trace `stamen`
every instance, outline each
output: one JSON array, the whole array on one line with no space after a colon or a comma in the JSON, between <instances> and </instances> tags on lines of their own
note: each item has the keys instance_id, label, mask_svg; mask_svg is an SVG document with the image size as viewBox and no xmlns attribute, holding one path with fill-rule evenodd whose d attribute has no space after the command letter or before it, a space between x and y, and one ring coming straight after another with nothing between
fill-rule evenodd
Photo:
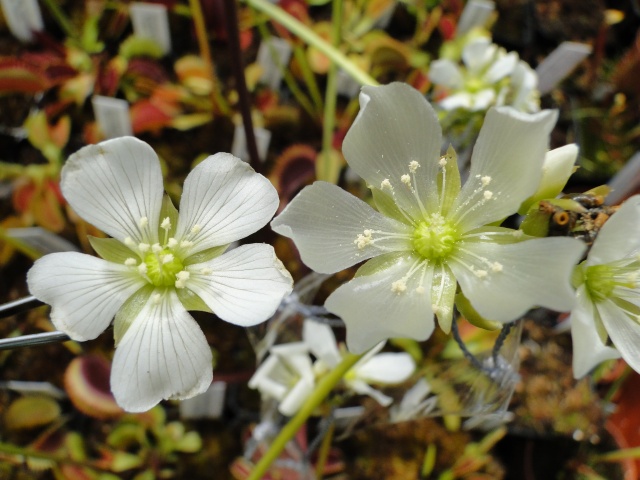
<instances>
[{"instance_id":1,"label":"stamen","mask_svg":"<svg viewBox=\"0 0 640 480\"><path fill-rule=\"evenodd\" d=\"M169 248L173 248L177 246L178 245L178 241L174 238L169 238L167 244L167 245Z\"/></svg>"},{"instance_id":2,"label":"stamen","mask_svg":"<svg viewBox=\"0 0 640 480\"><path fill-rule=\"evenodd\" d=\"M183 248L187 248L193 246L193 242L186 240L182 240L180 243L180 247Z\"/></svg>"},{"instance_id":3,"label":"stamen","mask_svg":"<svg viewBox=\"0 0 640 480\"><path fill-rule=\"evenodd\" d=\"M174 259L174 255L169 253L161 256L161 260L162 264L167 264L173 261Z\"/></svg>"},{"instance_id":4,"label":"stamen","mask_svg":"<svg viewBox=\"0 0 640 480\"><path fill-rule=\"evenodd\" d=\"M439 161L439 165L444 168L447 164L448 163L447 160L446 156L442 156Z\"/></svg>"},{"instance_id":5,"label":"stamen","mask_svg":"<svg viewBox=\"0 0 640 480\"><path fill-rule=\"evenodd\" d=\"M157 254L161 252L162 251L162 247L157 243L156 243L151 246L152 251Z\"/></svg>"},{"instance_id":6,"label":"stamen","mask_svg":"<svg viewBox=\"0 0 640 480\"><path fill-rule=\"evenodd\" d=\"M425 293L425 289L424 286L420 285L415 289L416 293L421 294Z\"/></svg>"},{"instance_id":7,"label":"stamen","mask_svg":"<svg viewBox=\"0 0 640 480\"><path fill-rule=\"evenodd\" d=\"M489 185L492 179L490 176L482 176L480 180L483 187L485 187Z\"/></svg>"},{"instance_id":8,"label":"stamen","mask_svg":"<svg viewBox=\"0 0 640 480\"><path fill-rule=\"evenodd\" d=\"M201 269L200 272L203 275L211 275L213 271L211 268L205 267Z\"/></svg>"},{"instance_id":9,"label":"stamen","mask_svg":"<svg viewBox=\"0 0 640 480\"><path fill-rule=\"evenodd\" d=\"M485 200L490 200L493 196L493 192L486 190L488 191L484 191L483 194Z\"/></svg>"},{"instance_id":10,"label":"stamen","mask_svg":"<svg viewBox=\"0 0 640 480\"><path fill-rule=\"evenodd\" d=\"M146 276L147 272L147 264L143 262L137 267L138 272L143 276Z\"/></svg>"},{"instance_id":11,"label":"stamen","mask_svg":"<svg viewBox=\"0 0 640 480\"><path fill-rule=\"evenodd\" d=\"M135 249L135 243L131 237L126 237L123 241L124 244L128 247L132 249Z\"/></svg>"},{"instance_id":12,"label":"stamen","mask_svg":"<svg viewBox=\"0 0 640 480\"><path fill-rule=\"evenodd\" d=\"M185 270L184 270L182 271L181 271L176 274L176 278L175 287L180 289L185 287L186 283L190 276L189 272Z\"/></svg>"},{"instance_id":13,"label":"stamen","mask_svg":"<svg viewBox=\"0 0 640 480\"><path fill-rule=\"evenodd\" d=\"M488 276L488 272L485 270L474 270L474 273L478 278L483 279L487 277Z\"/></svg>"},{"instance_id":14,"label":"stamen","mask_svg":"<svg viewBox=\"0 0 640 480\"><path fill-rule=\"evenodd\" d=\"M383 190L386 188L390 190L393 190L393 188L389 180L390 179L384 179L381 183L381 184L380 188Z\"/></svg>"},{"instance_id":15,"label":"stamen","mask_svg":"<svg viewBox=\"0 0 640 480\"><path fill-rule=\"evenodd\" d=\"M409 163L409 169L411 173L415 173L416 171L420 166L420 164L416 161L414 160Z\"/></svg>"},{"instance_id":16,"label":"stamen","mask_svg":"<svg viewBox=\"0 0 640 480\"><path fill-rule=\"evenodd\" d=\"M164 218L160 226L162 226L160 227L166 231L167 231L171 229L171 222L169 217L165 217L167 218Z\"/></svg>"},{"instance_id":17,"label":"stamen","mask_svg":"<svg viewBox=\"0 0 640 480\"><path fill-rule=\"evenodd\" d=\"M496 273L504 271L503 270L503 266L502 264L498 262L494 262L491 266L491 270Z\"/></svg>"},{"instance_id":18,"label":"stamen","mask_svg":"<svg viewBox=\"0 0 640 480\"><path fill-rule=\"evenodd\" d=\"M198 234L202 229L202 228L200 225L196 224L191 228L190 233L194 235Z\"/></svg>"},{"instance_id":19,"label":"stamen","mask_svg":"<svg viewBox=\"0 0 640 480\"><path fill-rule=\"evenodd\" d=\"M358 234L356 239L353 242L357 247L360 250L364 249L367 246L373 243L372 235L372 231L366 228L362 234Z\"/></svg>"},{"instance_id":20,"label":"stamen","mask_svg":"<svg viewBox=\"0 0 640 480\"><path fill-rule=\"evenodd\" d=\"M411 179L410 175L406 174L405 174L401 176L401 182L408 186L409 188L411 185Z\"/></svg>"},{"instance_id":21,"label":"stamen","mask_svg":"<svg viewBox=\"0 0 640 480\"><path fill-rule=\"evenodd\" d=\"M141 253L145 253L151 248L149 244L145 243L140 243L138 246L138 248Z\"/></svg>"},{"instance_id":22,"label":"stamen","mask_svg":"<svg viewBox=\"0 0 640 480\"><path fill-rule=\"evenodd\" d=\"M399 295L405 292L407 288L406 282L402 279L396 281L391 284L391 291Z\"/></svg>"},{"instance_id":23,"label":"stamen","mask_svg":"<svg viewBox=\"0 0 640 480\"><path fill-rule=\"evenodd\" d=\"M127 266L134 266L138 263L137 262L134 258L130 257L131 258L127 258L124 263Z\"/></svg>"},{"instance_id":24,"label":"stamen","mask_svg":"<svg viewBox=\"0 0 640 480\"><path fill-rule=\"evenodd\" d=\"M148 226L148 218L145 216L144 216L140 218L139 223L140 228L144 228Z\"/></svg>"},{"instance_id":25,"label":"stamen","mask_svg":"<svg viewBox=\"0 0 640 480\"><path fill-rule=\"evenodd\" d=\"M162 298L161 294L157 293L153 295L152 295L151 299L152 303L157 304L161 303Z\"/></svg>"}]
</instances>

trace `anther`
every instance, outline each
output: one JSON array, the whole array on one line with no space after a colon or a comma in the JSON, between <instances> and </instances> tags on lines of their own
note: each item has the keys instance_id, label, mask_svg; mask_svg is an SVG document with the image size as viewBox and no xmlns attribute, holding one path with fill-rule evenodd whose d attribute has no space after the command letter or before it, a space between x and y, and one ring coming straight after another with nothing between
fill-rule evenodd
<instances>
[{"instance_id":1,"label":"anther","mask_svg":"<svg viewBox=\"0 0 640 480\"><path fill-rule=\"evenodd\" d=\"M189 272L185 270L184 270L182 271L181 271L176 274L176 278L175 287L180 289L185 287L186 283L190 276Z\"/></svg>"},{"instance_id":2,"label":"anther","mask_svg":"<svg viewBox=\"0 0 640 480\"><path fill-rule=\"evenodd\" d=\"M201 269L200 272L203 275L210 275L214 272L213 271L211 268L205 267Z\"/></svg>"},{"instance_id":3,"label":"anther","mask_svg":"<svg viewBox=\"0 0 640 480\"><path fill-rule=\"evenodd\" d=\"M484 270L474 270L474 273L478 278L483 279L487 277L488 276L488 272Z\"/></svg>"},{"instance_id":4,"label":"anther","mask_svg":"<svg viewBox=\"0 0 640 480\"><path fill-rule=\"evenodd\" d=\"M503 270L503 266L502 264L498 262L493 262L495 263L491 264L491 268L492 272L496 272L495 273L504 271Z\"/></svg>"},{"instance_id":5,"label":"anther","mask_svg":"<svg viewBox=\"0 0 640 480\"><path fill-rule=\"evenodd\" d=\"M169 253L161 256L161 260L162 264L167 264L173 261L174 259L174 255Z\"/></svg>"},{"instance_id":6,"label":"anther","mask_svg":"<svg viewBox=\"0 0 640 480\"><path fill-rule=\"evenodd\" d=\"M150 245L146 243L142 243L138 244L138 250L143 253L145 253L150 249Z\"/></svg>"},{"instance_id":7,"label":"anther","mask_svg":"<svg viewBox=\"0 0 640 480\"><path fill-rule=\"evenodd\" d=\"M169 217L165 217L167 218L164 218L161 224L161 228L167 231L170 229L171 229L171 222Z\"/></svg>"},{"instance_id":8,"label":"anther","mask_svg":"<svg viewBox=\"0 0 640 480\"><path fill-rule=\"evenodd\" d=\"M405 174L401 176L401 182L408 186L411 186L411 179L410 175L406 174Z\"/></svg>"},{"instance_id":9,"label":"anther","mask_svg":"<svg viewBox=\"0 0 640 480\"><path fill-rule=\"evenodd\" d=\"M173 248L177 246L178 245L178 241L174 238L169 238L167 244L167 245L169 248Z\"/></svg>"},{"instance_id":10,"label":"anther","mask_svg":"<svg viewBox=\"0 0 640 480\"><path fill-rule=\"evenodd\" d=\"M439 161L439 165L442 167L445 167L447 164L447 160L445 156L441 157Z\"/></svg>"},{"instance_id":11,"label":"anther","mask_svg":"<svg viewBox=\"0 0 640 480\"><path fill-rule=\"evenodd\" d=\"M162 296L158 293L152 295L151 299L152 303L157 304L161 303Z\"/></svg>"},{"instance_id":12,"label":"anther","mask_svg":"<svg viewBox=\"0 0 640 480\"><path fill-rule=\"evenodd\" d=\"M146 263L142 262L137 268L138 272L142 275L145 276L147 272L147 267Z\"/></svg>"},{"instance_id":13,"label":"anther","mask_svg":"<svg viewBox=\"0 0 640 480\"><path fill-rule=\"evenodd\" d=\"M480 180L483 187L485 187L489 185L492 179L490 176L482 176Z\"/></svg>"},{"instance_id":14,"label":"anther","mask_svg":"<svg viewBox=\"0 0 640 480\"><path fill-rule=\"evenodd\" d=\"M393 293L400 294L405 292L407 288L406 283L405 281L401 279L396 281L391 284L391 290Z\"/></svg>"},{"instance_id":15,"label":"anther","mask_svg":"<svg viewBox=\"0 0 640 480\"><path fill-rule=\"evenodd\" d=\"M134 266L138 263L137 262L134 258L130 257L131 258L127 258L124 263L127 266Z\"/></svg>"},{"instance_id":16,"label":"anther","mask_svg":"<svg viewBox=\"0 0 640 480\"><path fill-rule=\"evenodd\" d=\"M415 289L416 293L421 294L425 293L425 288L421 285Z\"/></svg>"},{"instance_id":17,"label":"anther","mask_svg":"<svg viewBox=\"0 0 640 480\"><path fill-rule=\"evenodd\" d=\"M190 233L194 235L198 234L202 229L202 228L200 225L196 224L191 228Z\"/></svg>"},{"instance_id":18,"label":"anther","mask_svg":"<svg viewBox=\"0 0 640 480\"><path fill-rule=\"evenodd\" d=\"M483 195L485 200L490 200L493 196L493 192L486 190L488 191L484 191Z\"/></svg>"},{"instance_id":19,"label":"anther","mask_svg":"<svg viewBox=\"0 0 640 480\"><path fill-rule=\"evenodd\" d=\"M126 237L123 242L124 242L125 245L130 248L135 248L135 243L131 237Z\"/></svg>"},{"instance_id":20,"label":"anther","mask_svg":"<svg viewBox=\"0 0 640 480\"><path fill-rule=\"evenodd\" d=\"M148 226L148 218L145 216L144 216L140 218L139 223L140 228L144 228Z\"/></svg>"},{"instance_id":21,"label":"anther","mask_svg":"<svg viewBox=\"0 0 640 480\"><path fill-rule=\"evenodd\" d=\"M389 179L384 179L381 183L381 187L379 187L383 190L386 188L390 190L393 190L393 188Z\"/></svg>"},{"instance_id":22,"label":"anther","mask_svg":"<svg viewBox=\"0 0 640 480\"><path fill-rule=\"evenodd\" d=\"M416 171L420 166L420 164L416 161L414 160L409 163L409 169L411 173L415 173Z\"/></svg>"},{"instance_id":23,"label":"anther","mask_svg":"<svg viewBox=\"0 0 640 480\"><path fill-rule=\"evenodd\" d=\"M180 243L180 247L185 248L191 247L193 244L193 242L186 240L182 240Z\"/></svg>"},{"instance_id":24,"label":"anther","mask_svg":"<svg viewBox=\"0 0 640 480\"><path fill-rule=\"evenodd\" d=\"M156 243L151 246L152 251L157 254L158 252L159 254L162 250L162 247L157 243Z\"/></svg>"}]
</instances>

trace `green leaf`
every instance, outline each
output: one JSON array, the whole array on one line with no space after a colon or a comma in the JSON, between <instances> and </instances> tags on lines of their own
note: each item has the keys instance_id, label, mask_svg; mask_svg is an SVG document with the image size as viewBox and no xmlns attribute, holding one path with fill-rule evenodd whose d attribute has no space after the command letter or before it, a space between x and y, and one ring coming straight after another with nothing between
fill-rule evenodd
<instances>
[{"instance_id":1,"label":"green leaf","mask_svg":"<svg viewBox=\"0 0 640 480\"><path fill-rule=\"evenodd\" d=\"M200 311L209 313L213 313L213 312L200 297L187 288L183 288L181 289L176 289L177 295L182 304L187 311Z\"/></svg>"},{"instance_id":2,"label":"green leaf","mask_svg":"<svg viewBox=\"0 0 640 480\"><path fill-rule=\"evenodd\" d=\"M530 207L529 211L519 227L527 235L535 237L545 237L548 235L549 227L549 221L552 214L538 209L539 201Z\"/></svg>"},{"instance_id":3,"label":"green leaf","mask_svg":"<svg viewBox=\"0 0 640 480\"><path fill-rule=\"evenodd\" d=\"M209 261L221 255L225 252L229 245L224 245L210 248L190 256L185 259L183 263L186 266L192 265Z\"/></svg>"},{"instance_id":4,"label":"green leaf","mask_svg":"<svg viewBox=\"0 0 640 480\"><path fill-rule=\"evenodd\" d=\"M171 227L168 232L167 239L174 237L177 227L179 213L168 194L164 194L159 218L161 223L167 216L170 220ZM161 241L165 241L165 231L159 225L159 237Z\"/></svg>"},{"instance_id":5,"label":"green leaf","mask_svg":"<svg viewBox=\"0 0 640 480\"><path fill-rule=\"evenodd\" d=\"M373 274L390 267L400 258L408 254L406 252L393 252L385 254L370 259L359 268L356 273L354 278L356 278Z\"/></svg>"},{"instance_id":6,"label":"green leaf","mask_svg":"<svg viewBox=\"0 0 640 480\"><path fill-rule=\"evenodd\" d=\"M143 464L143 459L138 456L134 454L129 453L120 451L115 451L117 452L113 452L113 457L111 462L110 469L114 472L118 473L138 467Z\"/></svg>"},{"instance_id":7,"label":"green leaf","mask_svg":"<svg viewBox=\"0 0 640 480\"><path fill-rule=\"evenodd\" d=\"M411 223L398 207L392 195L380 189L373 187L371 187L374 205L379 212L384 215L409 225L411 225Z\"/></svg>"},{"instance_id":8,"label":"green leaf","mask_svg":"<svg viewBox=\"0 0 640 480\"><path fill-rule=\"evenodd\" d=\"M42 426L47 425L60 417L61 413L60 407L56 401L51 398L42 396L25 396L19 398L10 404L4 415L4 424L7 430L16 430L29 429Z\"/></svg>"},{"instance_id":9,"label":"green leaf","mask_svg":"<svg viewBox=\"0 0 640 480\"><path fill-rule=\"evenodd\" d=\"M479 314L472 305L470 301L465 297L463 293L460 293L455 296L455 305L458 310L469 323L479 328L491 331L496 330L502 327L502 323L487 319Z\"/></svg>"},{"instance_id":10,"label":"green leaf","mask_svg":"<svg viewBox=\"0 0 640 480\"><path fill-rule=\"evenodd\" d=\"M143 308L149 299L155 288L153 285L146 285L139 290L126 301L117 313L114 320L114 339L116 347L134 320Z\"/></svg>"},{"instance_id":11,"label":"green leaf","mask_svg":"<svg viewBox=\"0 0 640 480\"><path fill-rule=\"evenodd\" d=\"M123 264L129 258L135 258L139 255L134 252L118 240L113 238L100 238L88 235L88 239L92 247L100 257L108 261L120 264Z\"/></svg>"},{"instance_id":12,"label":"green leaf","mask_svg":"<svg viewBox=\"0 0 640 480\"><path fill-rule=\"evenodd\" d=\"M163 51L160 45L151 39L138 37L133 34L120 44L119 55L127 59L143 56L159 59L163 57Z\"/></svg>"},{"instance_id":13,"label":"green leaf","mask_svg":"<svg viewBox=\"0 0 640 480\"><path fill-rule=\"evenodd\" d=\"M342 155L336 150L332 148L328 151L323 151L318 154L316 161L316 176L317 180L326 181L333 184L337 184L344 161Z\"/></svg>"}]
</instances>

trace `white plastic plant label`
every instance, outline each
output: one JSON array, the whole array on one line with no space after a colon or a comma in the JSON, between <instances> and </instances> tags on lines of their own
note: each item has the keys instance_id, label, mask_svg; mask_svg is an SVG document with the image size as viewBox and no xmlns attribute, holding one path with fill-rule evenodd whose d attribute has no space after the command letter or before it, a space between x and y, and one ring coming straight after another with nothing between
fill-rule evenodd
<instances>
[{"instance_id":1,"label":"white plastic plant label","mask_svg":"<svg viewBox=\"0 0 640 480\"><path fill-rule=\"evenodd\" d=\"M7 236L18 241L43 255L51 253L71 251L79 251L75 245L63 238L51 232L40 227L28 227L26 228L10 228L5 231Z\"/></svg>"},{"instance_id":2,"label":"white plastic plant label","mask_svg":"<svg viewBox=\"0 0 640 480\"><path fill-rule=\"evenodd\" d=\"M495 3L490 0L469 0L462 13L457 26L456 36L460 37L472 29L476 27L484 26L487 22L495 9Z\"/></svg>"},{"instance_id":3,"label":"white plastic plant label","mask_svg":"<svg viewBox=\"0 0 640 480\"><path fill-rule=\"evenodd\" d=\"M540 63L536 69L539 79L538 89L541 95L548 93L561 81L569 75L577 66L581 62L591 53L592 49L590 45L574 42L563 42Z\"/></svg>"},{"instance_id":4,"label":"white plastic plant label","mask_svg":"<svg viewBox=\"0 0 640 480\"><path fill-rule=\"evenodd\" d=\"M42 31L44 27L41 11L39 6L36 0L0 0L4 16L11 33L22 42L31 42L34 38L33 31Z\"/></svg>"},{"instance_id":5,"label":"white plastic plant label","mask_svg":"<svg viewBox=\"0 0 640 480\"><path fill-rule=\"evenodd\" d=\"M235 127L231 153L235 156L247 162L251 161L250 160L244 126L240 124ZM254 127L254 133L256 140L258 155L261 162L264 162L266 158L271 138L271 133L269 130L259 127Z\"/></svg>"},{"instance_id":6,"label":"white plastic plant label","mask_svg":"<svg viewBox=\"0 0 640 480\"><path fill-rule=\"evenodd\" d=\"M186 400L181 401L179 406L180 418L184 420L193 419L216 419L221 417L223 411L227 384L221 381L214 381L206 392Z\"/></svg>"},{"instance_id":7,"label":"white plastic plant label","mask_svg":"<svg viewBox=\"0 0 640 480\"><path fill-rule=\"evenodd\" d=\"M164 54L168 54L171 50L171 40L168 16L167 8L163 5L138 2L130 4L130 15L135 35L139 37L153 40L161 47Z\"/></svg>"},{"instance_id":8,"label":"white plastic plant label","mask_svg":"<svg viewBox=\"0 0 640 480\"><path fill-rule=\"evenodd\" d=\"M283 77L283 72L287 67L292 53L292 49L289 43L283 39L274 37L270 39L261 42L257 56L257 62L261 67L263 72L260 81L276 91L279 87Z\"/></svg>"},{"instance_id":9,"label":"white plastic plant label","mask_svg":"<svg viewBox=\"0 0 640 480\"><path fill-rule=\"evenodd\" d=\"M107 139L133 135L132 126L130 114L129 105L126 100L96 95L92 99L92 103L96 120L101 131Z\"/></svg>"}]
</instances>

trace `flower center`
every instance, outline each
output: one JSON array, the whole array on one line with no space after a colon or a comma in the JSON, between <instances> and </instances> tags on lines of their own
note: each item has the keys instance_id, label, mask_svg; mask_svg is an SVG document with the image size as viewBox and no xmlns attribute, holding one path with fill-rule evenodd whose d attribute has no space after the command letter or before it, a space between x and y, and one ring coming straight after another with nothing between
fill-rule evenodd
<instances>
[{"instance_id":1,"label":"flower center","mask_svg":"<svg viewBox=\"0 0 640 480\"><path fill-rule=\"evenodd\" d=\"M600 302L614 295L614 288L626 288L633 289L637 288L638 273L637 267L627 268L618 268L615 266L604 264L606 265L595 265L584 268L584 282L589 293L594 301Z\"/></svg>"},{"instance_id":2,"label":"flower center","mask_svg":"<svg viewBox=\"0 0 640 480\"><path fill-rule=\"evenodd\" d=\"M165 247L156 252L151 251L145 255L144 262L146 265L146 274L149 280L154 286L163 287L174 286L177 280L177 276L184 268L182 261L174 255L172 249Z\"/></svg>"},{"instance_id":3,"label":"flower center","mask_svg":"<svg viewBox=\"0 0 640 480\"><path fill-rule=\"evenodd\" d=\"M412 242L416 252L426 259L431 260L438 260L444 258L449 255L458 240L458 236L454 227L446 221L442 215L438 214L431 214L428 219L420 223L414 232Z\"/></svg>"}]
</instances>

